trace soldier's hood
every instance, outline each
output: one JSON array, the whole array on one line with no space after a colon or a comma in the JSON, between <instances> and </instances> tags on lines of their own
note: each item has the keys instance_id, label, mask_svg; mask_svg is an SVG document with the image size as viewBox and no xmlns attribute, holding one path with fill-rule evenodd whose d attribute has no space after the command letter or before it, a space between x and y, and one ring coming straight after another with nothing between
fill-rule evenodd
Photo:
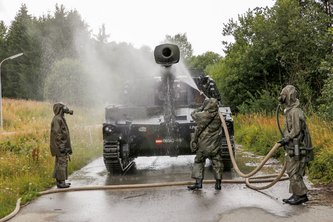
<instances>
[{"instance_id":1,"label":"soldier's hood","mask_svg":"<svg viewBox=\"0 0 333 222\"><path fill-rule=\"evenodd\" d=\"M299 106L300 104L299 100L297 98L297 102L296 100L293 104L287 105L286 106L284 110L284 114L288 113L292 108L295 108Z\"/></svg>"},{"instance_id":2,"label":"soldier's hood","mask_svg":"<svg viewBox=\"0 0 333 222\"><path fill-rule=\"evenodd\" d=\"M55 115L59 115L63 114L63 107L66 106L62 103L55 103L53 106L53 111Z\"/></svg>"},{"instance_id":3,"label":"soldier's hood","mask_svg":"<svg viewBox=\"0 0 333 222\"><path fill-rule=\"evenodd\" d=\"M296 101L290 104L290 107L294 108L299 106L300 104L299 100L297 98Z\"/></svg>"},{"instance_id":4,"label":"soldier's hood","mask_svg":"<svg viewBox=\"0 0 333 222\"><path fill-rule=\"evenodd\" d=\"M204 111L206 111L211 113L213 112L217 112L218 110L218 100L214 98L209 98L209 100L208 98L206 102L205 100L206 106L205 104Z\"/></svg>"},{"instance_id":5,"label":"soldier's hood","mask_svg":"<svg viewBox=\"0 0 333 222\"><path fill-rule=\"evenodd\" d=\"M296 88L292 85L287 85L287 86L283 88L280 94L285 96L285 103L287 108L290 108L299 106L300 103L298 99L297 98L298 94Z\"/></svg>"}]
</instances>

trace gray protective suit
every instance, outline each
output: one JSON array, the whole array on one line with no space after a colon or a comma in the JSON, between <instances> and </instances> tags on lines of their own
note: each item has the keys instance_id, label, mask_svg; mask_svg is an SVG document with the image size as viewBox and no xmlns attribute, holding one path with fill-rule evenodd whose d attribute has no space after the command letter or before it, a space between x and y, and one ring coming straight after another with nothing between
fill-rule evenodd
<instances>
[{"instance_id":1,"label":"gray protective suit","mask_svg":"<svg viewBox=\"0 0 333 222\"><path fill-rule=\"evenodd\" d=\"M285 144L285 148L288 155L286 156L287 166L287 172L289 176L290 184L289 188L289 192L295 195L301 196L306 194L308 190L303 180L303 176L305 175L305 168L308 162L313 158L311 138L306 124L305 116L303 112L299 107L300 104L297 98L297 92L294 86L288 85L281 91L279 100L287 106L284 111L286 126L284 131L283 140L283 144ZM299 149L298 151L295 149Z\"/></svg>"},{"instance_id":2,"label":"gray protective suit","mask_svg":"<svg viewBox=\"0 0 333 222\"><path fill-rule=\"evenodd\" d=\"M72 150L69 131L66 121L64 117L64 109L65 105L61 103L56 103L53 107L53 111L55 115L53 118L51 125L50 140L50 148L52 156L55 156L55 166L53 176L57 181L65 181L68 176L67 170L69 155L72 154Z\"/></svg>"},{"instance_id":3,"label":"gray protective suit","mask_svg":"<svg viewBox=\"0 0 333 222\"><path fill-rule=\"evenodd\" d=\"M218 103L217 99L211 98L205 101L201 109L194 111L191 115L193 119L197 124L195 135L197 141L196 150L196 155L193 168L192 174L192 178L197 179L204 179L204 167L206 159L209 158L212 162L212 166L214 171L214 175L216 180L222 180L223 165L221 153L221 139L222 129L221 122L220 118L218 114Z\"/></svg>"}]
</instances>

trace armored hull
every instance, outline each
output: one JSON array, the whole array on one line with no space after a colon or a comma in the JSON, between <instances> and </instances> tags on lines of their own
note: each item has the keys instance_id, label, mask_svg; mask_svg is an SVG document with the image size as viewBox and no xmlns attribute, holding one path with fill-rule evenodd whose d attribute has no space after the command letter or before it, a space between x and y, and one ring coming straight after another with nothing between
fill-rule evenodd
<instances>
[{"instance_id":1,"label":"armored hull","mask_svg":"<svg viewBox=\"0 0 333 222\"><path fill-rule=\"evenodd\" d=\"M105 164L108 170L113 173L120 173L124 171L136 157L143 156L165 156L192 155L189 144L190 144L191 135L194 131L196 125L190 114L195 108L180 108L176 109L176 127L172 129L168 129L164 121L162 113L156 115L156 112L161 111L161 107L152 107L148 108L142 107L130 107L115 105L111 105L106 108L106 120L103 126L103 136L104 144L103 155ZM231 166L230 158L227 147L226 139L224 133L221 135L222 145L221 149L225 170L230 170ZM232 142L234 133L233 120L231 114L230 108L226 107L219 107L220 111L224 114L230 135L232 135ZM121 119L120 116L137 116L137 118L131 118ZM170 137L169 130L173 131L172 137Z\"/></svg>"}]
</instances>

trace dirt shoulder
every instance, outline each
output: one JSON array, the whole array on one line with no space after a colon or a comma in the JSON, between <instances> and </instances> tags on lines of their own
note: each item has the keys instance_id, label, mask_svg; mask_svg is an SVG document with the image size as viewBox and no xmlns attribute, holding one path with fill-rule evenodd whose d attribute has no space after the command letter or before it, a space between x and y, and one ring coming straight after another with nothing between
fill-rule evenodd
<instances>
[{"instance_id":1,"label":"dirt shoulder","mask_svg":"<svg viewBox=\"0 0 333 222\"><path fill-rule=\"evenodd\" d=\"M332 185L324 186L313 186L311 190L309 192L310 200L312 201L309 201L309 205L320 205L329 206L333 207L333 183Z\"/></svg>"}]
</instances>

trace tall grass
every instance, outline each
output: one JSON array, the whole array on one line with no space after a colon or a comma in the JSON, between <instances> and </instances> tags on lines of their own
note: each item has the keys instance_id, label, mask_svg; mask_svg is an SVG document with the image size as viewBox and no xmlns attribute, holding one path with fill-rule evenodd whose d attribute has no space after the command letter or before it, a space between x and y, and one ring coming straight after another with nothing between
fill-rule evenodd
<instances>
[{"instance_id":1,"label":"tall grass","mask_svg":"<svg viewBox=\"0 0 333 222\"><path fill-rule=\"evenodd\" d=\"M22 197L24 203L36 197L37 193L54 185L54 180L52 176L54 161L50 154L49 147L49 129L51 121L53 117L52 104L40 102L20 100L4 99L3 104L4 128L0 135L0 218L4 216L13 210L18 197ZM66 116L70 131L73 150L72 160L69 164L69 173L78 169L93 159L102 154L102 147L101 128L93 125L102 122L102 116L89 115L89 110L83 109L75 108L73 116Z\"/></svg>"},{"instance_id":2,"label":"tall grass","mask_svg":"<svg viewBox=\"0 0 333 222\"><path fill-rule=\"evenodd\" d=\"M237 143L241 144L246 148L259 154L264 155L268 153L270 149L277 141L281 139L281 135L278 129L275 117L267 116L259 114L241 115L242 114L235 116L235 138ZM329 184L333 184L333 123L325 121L315 115L311 115L307 120L307 122L311 135L314 148L315 158L309 165L308 172L309 177L313 183ZM284 149L280 149L276 156L277 157L283 157ZM284 126L283 117L280 117L282 127Z\"/></svg>"}]
</instances>

